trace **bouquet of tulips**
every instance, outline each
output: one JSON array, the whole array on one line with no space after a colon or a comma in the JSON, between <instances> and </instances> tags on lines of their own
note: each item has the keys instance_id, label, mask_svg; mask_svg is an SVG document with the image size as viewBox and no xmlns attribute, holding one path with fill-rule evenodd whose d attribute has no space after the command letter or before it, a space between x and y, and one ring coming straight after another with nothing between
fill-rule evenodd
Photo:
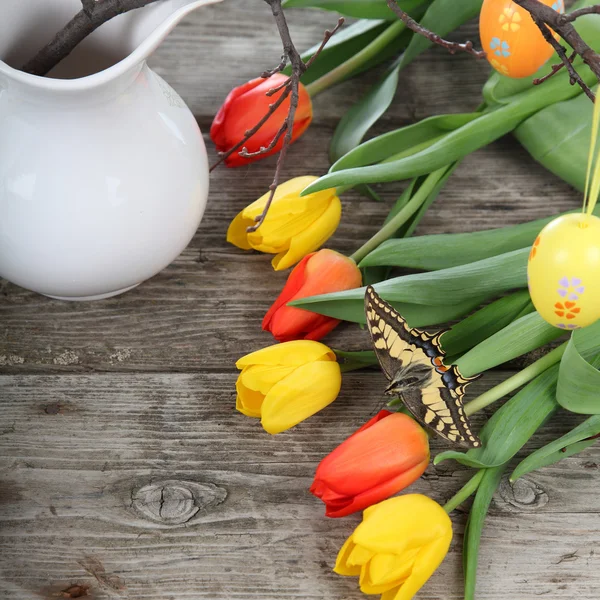
<instances>
[{"instance_id":1,"label":"bouquet of tulips","mask_svg":"<svg viewBox=\"0 0 600 600\"><path fill-rule=\"evenodd\" d=\"M373 351L349 352L333 350L319 341L342 321L364 324L364 285L373 283L380 296L405 317L410 327L426 327L459 320L439 337L446 365L455 365L466 379L556 341L570 331L569 337L526 368L465 405L465 415L472 414L519 390L490 417L479 433L482 445L464 452L451 449L435 456L434 463L453 459L474 470L471 479L443 507L419 493L394 496L422 476L430 461L429 437L421 425L392 402L319 463L310 491L324 503L327 517L342 517L363 510L363 520L340 550L333 570L342 575L358 576L362 592L381 595L382 600L410 600L435 571L448 551L453 534L449 513L474 494L465 540L465 600L474 599L479 540L490 501L511 461L547 419L563 409L586 415L574 430L529 455L512 468L511 481L586 449L600 433L600 371L600 321L580 329L576 325L584 305L596 285L577 276L562 277L558 284L558 301L546 311L528 292L528 276L548 252L543 235L552 218L476 233L410 237L421 219L463 157L511 131L535 159L569 183L586 192L592 164L586 169L594 106L578 87L569 85L569 73L561 71L539 87L531 82L544 73L516 80L505 76L509 68L502 63L510 45L492 40L494 72L483 88L483 103L471 114L438 115L362 142L366 133L391 104L401 69L431 43L407 31L403 22L392 19L384 1L287 0L287 7L308 6L339 10L361 19L342 32L308 72L293 133L300 136L310 121L310 95L401 52L380 83L342 119L331 144L332 168L324 177L297 177L277 187L267 220L255 231L247 232L267 203L268 194L241 211L231 224L226 238L240 249L270 253L276 271L293 267L282 292L265 315L262 325L279 343L244 356L237 363L237 410L260 420L265 431L278 435L326 407L338 397L344 372L378 365ZM375 197L371 185L410 179L379 232L348 257L323 247L341 219L340 194L351 187ZM254 107L264 101L264 91L255 81L233 91L214 122L211 134L217 146L230 147ZM421 23L443 35L479 12L482 0L467 0L449 9L447 0L405 2ZM577 30L595 50L600 49L600 19L590 16L577 21ZM596 78L582 62L574 62L583 80L592 87ZM513 11L499 16L516 32L520 24ZM394 268L412 269L418 273L389 278ZM231 166L247 160L242 156L231 160ZM576 7L591 6L590 0L582 0ZM593 220L594 199L587 211Z\"/></svg>"}]
</instances>

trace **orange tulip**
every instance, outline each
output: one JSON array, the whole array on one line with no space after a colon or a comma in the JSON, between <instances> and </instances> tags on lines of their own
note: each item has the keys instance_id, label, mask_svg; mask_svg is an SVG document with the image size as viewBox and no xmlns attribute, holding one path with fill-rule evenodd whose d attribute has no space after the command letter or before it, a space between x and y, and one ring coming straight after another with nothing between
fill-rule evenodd
<instances>
[{"instance_id":1,"label":"orange tulip","mask_svg":"<svg viewBox=\"0 0 600 600\"><path fill-rule=\"evenodd\" d=\"M294 307L287 306L287 302L310 296L346 290L361 287L361 274L357 266L350 258L328 249L322 249L304 257L291 272L281 293L264 317L262 325L263 330L270 331L277 341L287 341L300 339L319 340L339 324L339 320Z\"/></svg>"},{"instance_id":2,"label":"orange tulip","mask_svg":"<svg viewBox=\"0 0 600 600\"><path fill-rule=\"evenodd\" d=\"M393 495L416 481L426 469L429 462L429 443L427 434L414 419L402 413L393 413L383 410L321 461L318 467L310 491L326 504L326 515L330 517L342 517L364 509Z\"/></svg>"},{"instance_id":3,"label":"orange tulip","mask_svg":"<svg viewBox=\"0 0 600 600\"><path fill-rule=\"evenodd\" d=\"M280 91L271 96L266 95L268 91L279 86L287 80L287 75L276 74L267 79L259 78L252 80L241 86L234 88L229 94L214 119L210 131L210 135L219 152L227 152L244 138L246 131L250 130L269 112L269 105L274 104L284 91ZM288 114L291 101L289 95L274 112L267 121L244 145L249 153L257 152L263 147L268 147L279 130ZM305 87L300 83L299 90L299 99L293 125L292 142L300 137L312 122L312 106L311 99ZM254 157L244 157L239 154L242 148L232 153L225 161L227 167L235 167L247 164L280 151L283 144L283 135L275 146L269 151Z\"/></svg>"}]
</instances>

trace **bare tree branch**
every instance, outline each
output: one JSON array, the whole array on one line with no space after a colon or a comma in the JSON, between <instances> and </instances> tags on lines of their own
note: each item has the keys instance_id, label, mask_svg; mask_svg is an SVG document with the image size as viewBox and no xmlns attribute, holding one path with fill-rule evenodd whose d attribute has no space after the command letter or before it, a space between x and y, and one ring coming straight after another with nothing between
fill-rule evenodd
<instances>
[{"instance_id":1,"label":"bare tree branch","mask_svg":"<svg viewBox=\"0 0 600 600\"><path fill-rule=\"evenodd\" d=\"M287 118L283 123L278 131L268 146L262 147L257 151L253 152L249 152L245 147L239 152L240 156L247 158L251 158L265 154L271 151L277 144L281 138L288 128Z\"/></svg>"},{"instance_id":2,"label":"bare tree branch","mask_svg":"<svg viewBox=\"0 0 600 600\"><path fill-rule=\"evenodd\" d=\"M96 0L81 0L81 2L83 10L88 16L91 19L96 6Z\"/></svg>"},{"instance_id":3,"label":"bare tree branch","mask_svg":"<svg viewBox=\"0 0 600 600\"><path fill-rule=\"evenodd\" d=\"M560 21L565 23L573 21L582 16L590 14L600 14L600 5L595 5L575 10L561 16Z\"/></svg>"},{"instance_id":4,"label":"bare tree branch","mask_svg":"<svg viewBox=\"0 0 600 600\"><path fill-rule=\"evenodd\" d=\"M546 24L539 21L533 16L534 21L542 33L546 41L551 45L552 45L558 55L561 59L563 64L567 69L569 73L571 85L578 84L590 99L594 102L595 100L595 95L583 80L573 66L571 58L566 55L566 50L554 37Z\"/></svg>"},{"instance_id":5,"label":"bare tree branch","mask_svg":"<svg viewBox=\"0 0 600 600\"><path fill-rule=\"evenodd\" d=\"M594 95L572 65L572 59L567 55L565 50L560 43L556 41L550 30L554 31L571 46L575 54L580 56L600 82L600 54L596 53L581 37L571 22L584 15L600 13L600 6L589 7L564 14L559 13L552 8L536 0L513 0L519 5L529 12L547 41L553 46L569 73L571 82L578 84L590 99L594 100Z\"/></svg>"},{"instance_id":6,"label":"bare tree branch","mask_svg":"<svg viewBox=\"0 0 600 600\"><path fill-rule=\"evenodd\" d=\"M560 66L554 66L549 74L535 80L533 84L540 84L547 80L564 66L569 71L571 84L578 84L590 99L594 100L595 96L572 64L575 56L580 56L600 82L600 55L591 48L581 37L571 23L580 17L591 14L600 14L600 5L596 5L579 9L567 14L562 14L538 0L514 0L514 2L529 12L547 41L552 45L562 62ZM460 43L450 42L443 39L438 35L423 27L398 6L397 0L387 0L388 7L414 32L447 49L452 53L460 51L469 53L479 58L485 56L485 52L474 50L471 42ZM552 36L552 29L573 48L573 54L568 57L565 48Z\"/></svg>"},{"instance_id":7,"label":"bare tree branch","mask_svg":"<svg viewBox=\"0 0 600 600\"><path fill-rule=\"evenodd\" d=\"M289 77L285 83L285 90L277 100L273 104L269 105L269 108L267 112L259 122L253 127L245 132L243 137L240 141L227 151L220 153L220 157L218 161L210 167L210 173L232 154L237 150L243 147L250 138L261 129L264 124L268 121L277 109L285 100L291 92L291 80ZM266 95L270 94L271 90L269 90Z\"/></svg>"},{"instance_id":8,"label":"bare tree branch","mask_svg":"<svg viewBox=\"0 0 600 600\"><path fill-rule=\"evenodd\" d=\"M544 82L550 78L556 73L562 69L566 63L562 62L551 67L551 72L544 76L539 78L535 78L533 81L533 85L539 85ZM568 58L568 59L571 64L577 55L574 51Z\"/></svg>"},{"instance_id":9,"label":"bare tree branch","mask_svg":"<svg viewBox=\"0 0 600 600\"><path fill-rule=\"evenodd\" d=\"M271 96L283 90L281 94L273 104L269 105L268 111L258 123L246 132L241 140L226 152L221 153L219 159L210 169L212 171L220 164L235 152L242 148L239 154L245 158L252 158L271 152L277 145L283 136L283 144L278 157L273 181L269 188L270 194L267 202L261 214L256 217L255 224L248 228L248 232L256 231L264 221L272 203L275 192L280 182L281 173L287 152L292 141L294 120L299 101L300 78L318 57L329 40L344 23L344 19L340 18L334 29L326 31L320 47L305 64L293 43L286 19L281 4L283 0L264 0L271 8L283 45L282 62L273 69L263 72L261 76L266 79L283 70L289 59L292 69L292 73L285 81L267 91L266 96ZM290 104L287 116L268 145L261 147L258 151L249 152L245 145L252 136L256 134L288 97L290 97Z\"/></svg>"},{"instance_id":10,"label":"bare tree branch","mask_svg":"<svg viewBox=\"0 0 600 600\"><path fill-rule=\"evenodd\" d=\"M257 152L250 154L244 149L241 156L255 156L266 153L274 148L285 131L283 144L278 156L273 182L270 186L270 195L261 214L255 218L255 224L247 228L248 233L256 231L265 220L273 200L277 188L280 182L281 173L288 149L292 141L294 120L299 101L299 94L300 78L313 63L320 54L329 40L344 22L344 18L339 19L335 28L331 31L327 30L324 35L323 41L318 49L308 62L304 62L293 43L287 22L281 4L281 0L265 0L269 5L276 22L283 45L284 53L288 58L292 67L292 72L287 89L291 95L290 105L288 114L281 127L268 147L262 148ZM268 94L276 92L270 90Z\"/></svg>"},{"instance_id":11,"label":"bare tree branch","mask_svg":"<svg viewBox=\"0 0 600 600\"><path fill-rule=\"evenodd\" d=\"M414 32L428 39L435 44L445 48L452 54L459 52L466 52L478 58L484 58L487 54L482 50L475 50L471 41L467 41L463 43L450 42L442 38L437 34L423 27L403 10L400 7L395 0L387 0L387 5L406 25L410 29Z\"/></svg>"},{"instance_id":12,"label":"bare tree branch","mask_svg":"<svg viewBox=\"0 0 600 600\"><path fill-rule=\"evenodd\" d=\"M56 36L29 61L21 68L24 72L40 76L46 75L52 68L69 55L78 44L100 26L116 16L135 9L141 8L159 0L103 0L99 3L92 0L82 0L82 10L74 16Z\"/></svg>"}]
</instances>

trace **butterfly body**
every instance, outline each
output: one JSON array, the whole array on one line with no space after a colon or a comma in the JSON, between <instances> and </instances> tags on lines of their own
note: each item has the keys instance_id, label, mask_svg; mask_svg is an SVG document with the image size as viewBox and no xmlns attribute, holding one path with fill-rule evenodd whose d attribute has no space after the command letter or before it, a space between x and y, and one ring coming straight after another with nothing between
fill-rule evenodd
<instances>
[{"instance_id":1,"label":"butterfly body","mask_svg":"<svg viewBox=\"0 0 600 600\"><path fill-rule=\"evenodd\" d=\"M401 315L390 305L379 297L370 285L365 293L365 309L368 327L376 354L382 369L390 383L386 389L386 394L399 397L407 408L420 423L452 443L467 448L479 447L482 443L473 433L463 407L463 398L466 386L473 378L464 378L455 366L446 367L443 362L444 352L440 344L441 333L431 334L410 327Z\"/></svg>"}]
</instances>

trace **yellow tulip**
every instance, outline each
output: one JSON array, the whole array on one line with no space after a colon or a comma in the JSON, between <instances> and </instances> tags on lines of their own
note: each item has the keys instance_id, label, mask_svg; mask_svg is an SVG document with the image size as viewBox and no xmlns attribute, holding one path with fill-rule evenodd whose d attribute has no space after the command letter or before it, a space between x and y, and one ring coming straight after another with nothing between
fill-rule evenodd
<instances>
[{"instance_id":1,"label":"yellow tulip","mask_svg":"<svg viewBox=\"0 0 600 600\"><path fill-rule=\"evenodd\" d=\"M317 341L300 340L274 345L247 355L237 361L236 367L242 371L238 378L236 385L237 396L236 403L237 410L250 417L261 418L261 424L268 433L275 434L290 428L324 408L336 399L341 387L341 373L334 351Z\"/></svg>"},{"instance_id":2,"label":"yellow tulip","mask_svg":"<svg viewBox=\"0 0 600 600\"><path fill-rule=\"evenodd\" d=\"M426 496L415 494L410 494L386 500L365 510L363 514L363 521L356 529L339 552L334 570L339 575L360 576L359 585L364 594L381 594L381 600L411 600L446 557L452 537L452 525L449 517L441 506Z\"/></svg>"},{"instance_id":3,"label":"yellow tulip","mask_svg":"<svg viewBox=\"0 0 600 600\"><path fill-rule=\"evenodd\" d=\"M303 257L321 247L335 231L341 219L341 203L333 188L301 197L300 192L318 178L313 176L305 176L292 179L278 186L267 217L256 232L247 233L247 228L255 223L255 218L262 213L270 193L266 194L239 213L230 224L227 234L227 241L240 248L247 250L252 249L276 255L271 262L274 270L284 270L299 262Z\"/></svg>"}]
</instances>

